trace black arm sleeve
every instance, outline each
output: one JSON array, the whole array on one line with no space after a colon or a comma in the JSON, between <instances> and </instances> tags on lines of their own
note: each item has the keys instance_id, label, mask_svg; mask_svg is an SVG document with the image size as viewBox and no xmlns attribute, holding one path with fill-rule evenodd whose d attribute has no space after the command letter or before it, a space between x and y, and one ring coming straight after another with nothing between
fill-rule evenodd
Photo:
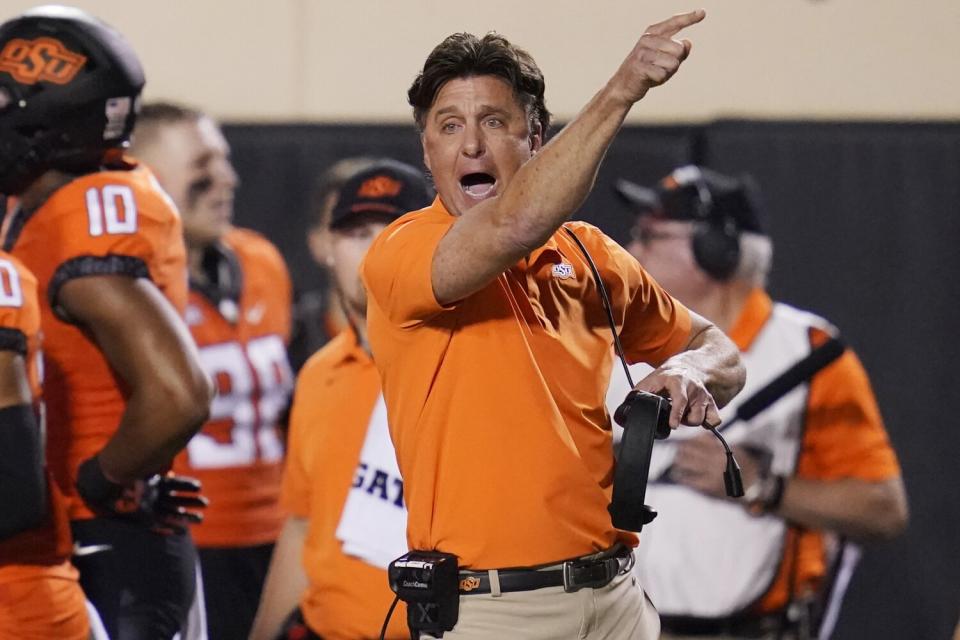
<instances>
[{"instance_id":1,"label":"black arm sleeve","mask_svg":"<svg viewBox=\"0 0 960 640\"><path fill-rule=\"evenodd\" d=\"M40 434L33 408L28 403L0 408L0 541L41 524L47 510L47 491Z\"/></svg>"}]
</instances>

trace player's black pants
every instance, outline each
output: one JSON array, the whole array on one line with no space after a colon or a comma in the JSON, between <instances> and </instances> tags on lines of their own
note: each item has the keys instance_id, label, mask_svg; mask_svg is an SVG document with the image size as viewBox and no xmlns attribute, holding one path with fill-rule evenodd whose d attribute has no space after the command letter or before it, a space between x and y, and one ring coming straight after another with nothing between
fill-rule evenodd
<instances>
[{"instance_id":1,"label":"player's black pants","mask_svg":"<svg viewBox=\"0 0 960 640\"><path fill-rule=\"evenodd\" d=\"M230 548L198 548L203 578L208 635L209 640L225 640L244 639L248 637L259 602L261 593L275 544L270 543L258 546Z\"/></svg>"},{"instance_id":2,"label":"player's black pants","mask_svg":"<svg viewBox=\"0 0 960 640\"><path fill-rule=\"evenodd\" d=\"M112 640L168 640L184 628L196 590L196 550L189 534L160 535L143 527L115 519L99 518L72 522L72 529L78 552L73 561L80 573L80 583L87 597L96 608L109 635Z\"/></svg>"}]
</instances>

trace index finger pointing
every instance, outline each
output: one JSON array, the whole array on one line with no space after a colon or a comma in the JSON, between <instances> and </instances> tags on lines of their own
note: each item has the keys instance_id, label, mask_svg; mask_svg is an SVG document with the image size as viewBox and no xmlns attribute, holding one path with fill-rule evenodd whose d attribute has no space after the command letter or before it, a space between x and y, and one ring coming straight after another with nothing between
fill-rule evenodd
<instances>
[{"instance_id":1,"label":"index finger pointing","mask_svg":"<svg viewBox=\"0 0 960 640\"><path fill-rule=\"evenodd\" d=\"M677 14L666 20L648 27L646 33L670 37L676 34L683 29L700 22L707 16L704 9L698 9L694 11L682 14Z\"/></svg>"}]
</instances>

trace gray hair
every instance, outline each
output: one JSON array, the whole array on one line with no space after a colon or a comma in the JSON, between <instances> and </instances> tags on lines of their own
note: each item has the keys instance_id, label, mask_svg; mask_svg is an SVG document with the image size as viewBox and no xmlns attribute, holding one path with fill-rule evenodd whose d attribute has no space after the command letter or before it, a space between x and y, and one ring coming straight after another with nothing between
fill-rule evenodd
<instances>
[{"instance_id":1,"label":"gray hair","mask_svg":"<svg viewBox=\"0 0 960 640\"><path fill-rule=\"evenodd\" d=\"M764 287L772 265L773 249L772 241L768 236L751 232L741 232L740 237L741 256L734 277L755 287Z\"/></svg>"}]
</instances>

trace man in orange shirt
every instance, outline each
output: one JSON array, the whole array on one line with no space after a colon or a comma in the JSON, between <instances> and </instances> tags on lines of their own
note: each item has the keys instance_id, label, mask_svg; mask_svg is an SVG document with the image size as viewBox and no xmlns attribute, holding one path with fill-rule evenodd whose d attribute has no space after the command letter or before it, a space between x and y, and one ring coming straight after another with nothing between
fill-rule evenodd
<instances>
[{"instance_id":1,"label":"man in orange shirt","mask_svg":"<svg viewBox=\"0 0 960 640\"><path fill-rule=\"evenodd\" d=\"M228 640L248 636L274 545L284 519L279 503L283 448L277 422L287 406L293 380L286 353L291 313L291 283L282 256L268 240L256 232L232 226L234 194L238 183L230 158L230 148L214 119L194 109L168 102L144 105L133 136L133 153L150 167L181 212L191 288L184 316L198 347L202 366L218 387L209 420L176 460L175 470L199 479L210 502L203 523L192 529L201 559L209 640Z\"/></svg>"},{"instance_id":2,"label":"man in orange shirt","mask_svg":"<svg viewBox=\"0 0 960 640\"><path fill-rule=\"evenodd\" d=\"M185 525L200 518L189 509L203 507L196 484L160 475L207 417L211 386L199 365L195 347L180 317L186 298L186 275L179 217L148 170L122 155L132 129L144 77L137 56L118 32L80 10L47 5L0 24L0 191L18 198L3 245L37 277L44 348L44 399L47 410L47 462L59 489L64 494L78 551L76 557L82 587L114 639L171 637L185 628L196 591L195 549ZM37 66L38 58L56 62Z\"/></svg>"},{"instance_id":3,"label":"man in orange shirt","mask_svg":"<svg viewBox=\"0 0 960 640\"><path fill-rule=\"evenodd\" d=\"M788 630L791 637L828 637L829 631L818 627L835 619L845 582L831 578L853 569L854 547L837 545L841 539L858 541L895 536L907 521L906 497L896 457L889 441L866 373L853 351L846 350L839 358L750 420L731 423L725 432L743 470L747 501L726 501L722 484L711 470L725 466L723 453L707 434L682 433L656 444L647 498L663 515L647 530L638 553L637 572L659 608L666 638L711 637L777 637ZM692 165L675 169L651 191L622 180L617 187L638 214L629 250L677 298L727 331L740 348L748 374L747 388L722 414L728 419L756 392L837 332L821 318L771 300L764 290L772 256L772 243L762 228L758 194L749 178L734 178ZM611 384L611 406L625 394L625 376L618 375ZM690 526L697 522L714 523L706 527Z\"/></svg>"},{"instance_id":4,"label":"man in orange shirt","mask_svg":"<svg viewBox=\"0 0 960 640\"><path fill-rule=\"evenodd\" d=\"M392 598L384 569L388 560L405 550L403 491L388 434L379 379L367 346L365 320L366 298L357 269L372 239L390 222L406 211L428 204L432 195L422 174L411 166L392 161L376 160L344 183L331 215L324 223L327 264L348 320L348 327L309 360L299 374L291 417L289 451L284 477L284 503L291 514L278 541L252 640L274 640L288 614L298 605L311 635L329 640L360 640L377 637ZM389 626L387 637L397 640L409 638L401 612ZM391 551L385 554L377 551L382 545Z\"/></svg>"},{"instance_id":5,"label":"man in orange shirt","mask_svg":"<svg viewBox=\"0 0 960 640\"><path fill-rule=\"evenodd\" d=\"M87 640L90 633L84 595L79 585L77 570L70 564L71 538L63 497L46 471L42 442L39 362L40 318L36 279L12 256L0 251L0 424L3 430L0 434L0 547L0 638Z\"/></svg>"},{"instance_id":6,"label":"man in orange shirt","mask_svg":"<svg viewBox=\"0 0 960 640\"><path fill-rule=\"evenodd\" d=\"M288 352L293 370L298 372L308 359L341 331L346 325L345 315L335 287L330 282L331 275L327 266L329 247L329 235L330 217L340 191L348 179L357 172L370 165L374 159L368 156L355 156L341 159L326 168L319 176L311 197L310 218L307 228L307 243L312 259L320 267L318 280L308 289L300 293L294 305L292 334Z\"/></svg>"},{"instance_id":7,"label":"man in orange shirt","mask_svg":"<svg viewBox=\"0 0 960 640\"><path fill-rule=\"evenodd\" d=\"M690 52L691 44L672 37L705 17L699 10L650 26L616 73L566 128L547 145L542 144L550 119L543 100L544 80L531 56L498 35L453 34L433 49L408 94L421 135L425 161L440 194L431 207L399 218L374 241L362 267L368 291L368 334L380 374L409 511L409 548L454 554L462 571L458 622L445 638L656 638L659 627L656 614L627 570L636 536L614 528L609 513L613 467L610 422L603 402L610 375L612 334L591 272L571 234L588 248L610 293L614 321L628 359L658 366L637 388L672 397L671 426L717 424L718 411L744 384L736 348L718 329L671 298L631 256L589 224L565 222L587 196L603 156L628 111L650 89L668 80Z\"/></svg>"}]
</instances>

